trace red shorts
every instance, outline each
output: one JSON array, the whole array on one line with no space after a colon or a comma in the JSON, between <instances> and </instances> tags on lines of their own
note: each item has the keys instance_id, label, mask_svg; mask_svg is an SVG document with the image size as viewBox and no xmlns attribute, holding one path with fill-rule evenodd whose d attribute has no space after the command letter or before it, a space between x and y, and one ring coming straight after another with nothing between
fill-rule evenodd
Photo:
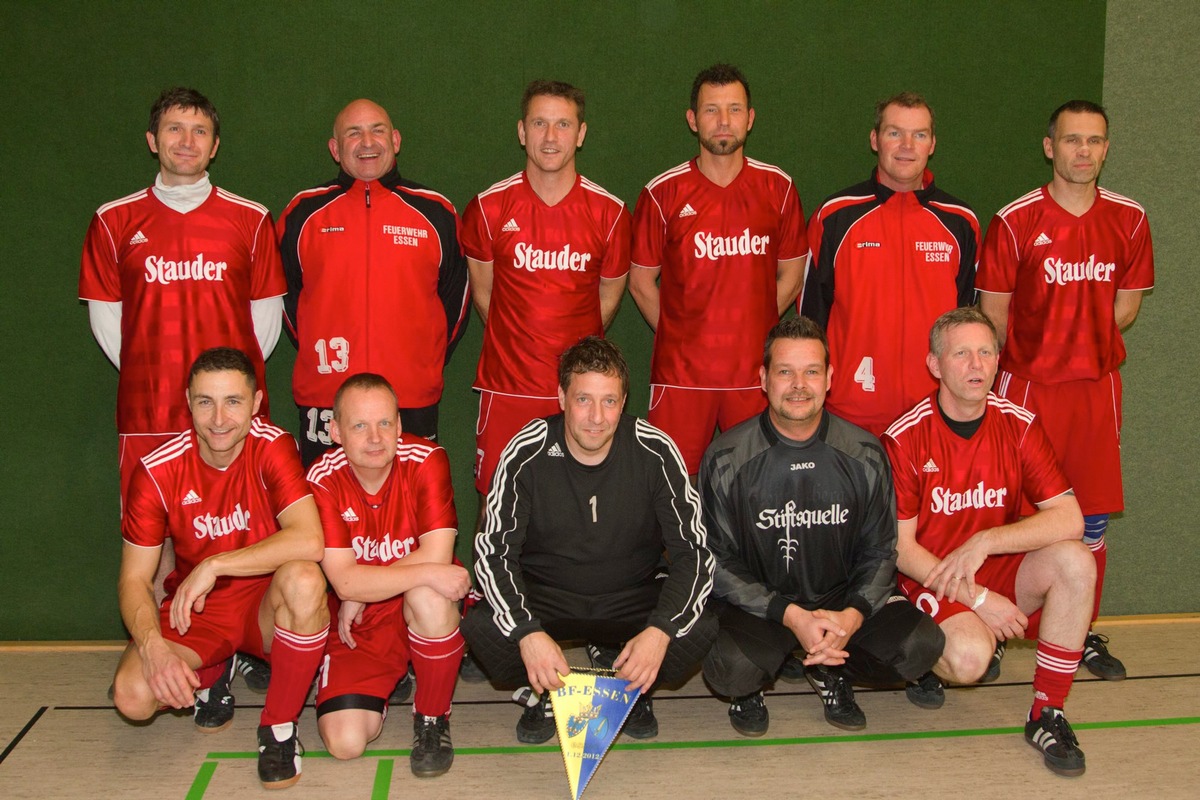
<instances>
[{"instance_id":1,"label":"red shorts","mask_svg":"<svg viewBox=\"0 0 1200 800\"><path fill-rule=\"evenodd\" d=\"M1056 384L1037 384L1001 370L996 381L996 393L1024 406L1038 415L1057 456L1060 466L1071 484L1084 515L1109 514L1123 510L1123 489L1120 462L1120 442L1122 386L1119 372L1115 371L1096 381L1075 381ZM1027 502L1022 514L1031 515L1035 509Z\"/></svg>"},{"instance_id":2,"label":"red shorts","mask_svg":"<svg viewBox=\"0 0 1200 800\"><path fill-rule=\"evenodd\" d=\"M122 507L124 499L136 467L140 460L171 439L179 433L165 433L163 434L119 434L118 457L120 480L120 495Z\"/></svg>"},{"instance_id":3,"label":"red shorts","mask_svg":"<svg viewBox=\"0 0 1200 800\"><path fill-rule=\"evenodd\" d=\"M272 579L271 575L231 579L230 585L215 590L208 595L203 613L192 611L190 629L183 636L170 627L170 608L174 598L167 598L160 608L160 622L163 638L193 650L199 657L203 667L222 663L239 650L269 661L269 656L265 653L259 621L259 611Z\"/></svg>"},{"instance_id":4,"label":"red shorts","mask_svg":"<svg viewBox=\"0 0 1200 800\"><path fill-rule=\"evenodd\" d=\"M337 614L339 603L335 595L330 593L331 624L319 677L316 704L318 708L326 701L344 695L364 695L387 700L400 677L406 673L409 659L408 631L403 612L403 596L380 602L368 604L364 611L362 623L354 625L351 631L357 646L352 649L342 642L337 632Z\"/></svg>"},{"instance_id":5,"label":"red shorts","mask_svg":"<svg viewBox=\"0 0 1200 800\"><path fill-rule=\"evenodd\" d=\"M681 452L689 475L697 475L704 452L713 439L714 427L724 431L761 412L766 408L766 397L760 387L744 389L696 389L652 384L647 422L668 434Z\"/></svg>"},{"instance_id":6,"label":"red shorts","mask_svg":"<svg viewBox=\"0 0 1200 800\"><path fill-rule=\"evenodd\" d=\"M1018 571L1025 557L1025 553L989 556L974 577L978 587L987 587L989 591L998 593L1016 603L1015 584ZM971 611L970 607L946 597L939 602L932 591L901 573L897 573L897 585L901 592L919 609L930 615L939 625L950 617ZM1026 630L1026 638L1033 639L1037 636L1040 614L1039 610L1028 616L1029 624Z\"/></svg>"},{"instance_id":7,"label":"red shorts","mask_svg":"<svg viewBox=\"0 0 1200 800\"><path fill-rule=\"evenodd\" d=\"M521 428L531 420L552 415L561 411L557 397L551 398L539 398L508 395L481 390L476 431L475 488L482 495L487 495L502 451Z\"/></svg>"}]
</instances>

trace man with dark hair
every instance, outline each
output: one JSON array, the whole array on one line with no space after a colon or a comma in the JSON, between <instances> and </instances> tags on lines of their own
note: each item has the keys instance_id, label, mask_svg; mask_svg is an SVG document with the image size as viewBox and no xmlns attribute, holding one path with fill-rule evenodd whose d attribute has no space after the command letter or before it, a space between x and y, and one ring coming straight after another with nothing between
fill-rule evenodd
<instances>
[{"instance_id":1,"label":"man with dark hair","mask_svg":"<svg viewBox=\"0 0 1200 800\"><path fill-rule=\"evenodd\" d=\"M656 177L642 191L635 210L630 292L655 335L648 420L671 436L682 452L689 475L694 475L715 428L727 429L762 410L763 400L755 372L755 358L764 336L800 291L808 256L802 208L791 178L776 167L747 158L742 151L755 119L748 83L738 68L722 63L701 72L695 79L686 118L700 145L699 156Z\"/></svg>"},{"instance_id":2,"label":"man with dark hair","mask_svg":"<svg viewBox=\"0 0 1200 800\"><path fill-rule=\"evenodd\" d=\"M296 724L323 652L329 621L325 598L325 579L316 563L322 556L321 521L302 474L293 437L258 417L263 393L256 383L254 363L244 353L228 347L202 352L192 368L186 394L193 426L141 460L131 480L123 512L123 547L118 593L122 617L131 637L113 678L116 709L132 721L148 720L164 708L185 708L194 704L193 691L205 689L237 649L271 661L273 671L258 729L258 775L265 788L283 788L299 781L301 748ZM163 543L168 537L175 543L176 565L166 581L167 598L157 607L152 586Z\"/></svg>"},{"instance_id":3,"label":"man with dark hair","mask_svg":"<svg viewBox=\"0 0 1200 800\"><path fill-rule=\"evenodd\" d=\"M627 397L628 369L617 345L592 335L564 352L560 362L559 415L529 422L504 449L488 501L483 529L476 539L475 575L486 599L468 612L462 626L475 658L498 686L528 682L533 692L517 692L528 705L516 727L519 741L539 744L555 734L549 694L571 670L556 639L583 639L618 652L611 665L617 676L643 691L625 724L624 733L640 740L658 735L649 693L658 683L679 683L700 661L716 635L715 619L703 609L711 587L712 563L698 501L676 448L668 437L645 422L621 413ZM599 648L590 649L594 663L609 667Z\"/></svg>"},{"instance_id":4,"label":"man with dark hair","mask_svg":"<svg viewBox=\"0 0 1200 800\"><path fill-rule=\"evenodd\" d=\"M265 362L277 342L282 325L282 297L286 290L268 209L211 184L207 170L219 147L220 121L215 105L194 89L177 87L163 91L151 108L145 142L160 166L154 185L100 207L93 218L84 243L78 295L87 302L92 331L104 352L119 371L117 403L118 460L122 501L140 459L191 426L189 411L179 387L185 385L188 367L204 349L226 344L244 351L253 362L257 385L264 390L262 412L266 417ZM233 663L218 682L210 705L207 693L198 706L196 721L201 728L222 726L233 708L228 686ZM165 544L155 592L161 598L161 581L174 565L170 541ZM257 675L246 672L247 681L258 691L265 691L269 670L259 663ZM243 658L238 665L245 671L251 662Z\"/></svg>"},{"instance_id":5,"label":"man with dark hair","mask_svg":"<svg viewBox=\"0 0 1200 800\"><path fill-rule=\"evenodd\" d=\"M630 215L623 202L576 172L576 150L582 146L587 132L583 91L562 81L531 81L522 97L517 136L526 153L525 169L478 194L464 211L462 241L469 265L473 303L485 326L475 388L480 394L476 439L475 485L482 509L500 453L518 430L532 419L554 414L558 408L554 370L560 353L586 335L601 335L616 314L629 270Z\"/></svg>"},{"instance_id":6,"label":"man with dark hair","mask_svg":"<svg viewBox=\"0 0 1200 800\"><path fill-rule=\"evenodd\" d=\"M705 523L717 563L714 584L721 633L704 663L704 676L716 691L731 698L729 717L733 728L745 736L761 736L768 730L769 718L762 692L797 645L803 648L805 674L823 702L826 721L846 730L863 729L867 719L855 701L851 682L884 683L911 682L928 672L942 651L943 637L934 622L895 592L895 506L887 460L877 438L822 409L832 374L825 337L819 326L805 317L793 317L780 322L768 335L760 375L768 409L719 436L706 451L699 482ZM910 694L910 700L933 706L937 700Z\"/></svg>"},{"instance_id":7,"label":"man with dark hair","mask_svg":"<svg viewBox=\"0 0 1200 800\"><path fill-rule=\"evenodd\" d=\"M1094 554L1097 570L1092 621L1098 616L1107 560L1105 536L1109 515L1124 509L1120 464L1121 382L1119 367L1127 355L1121 332L1136 320L1144 292L1154 287L1154 269L1151 237L1144 209L1134 201L1097 185L1109 147L1107 114L1100 105L1079 99L1061 105L1050 117L1042 150L1054 169L1051 182L1001 208L989 226L978 277L981 308L999 330L1002 350L996 392L1038 414L1085 517L1084 542ZM1107 636L1088 633L1082 662L1095 675L1109 681L1126 677L1125 666L1107 650Z\"/></svg>"},{"instance_id":8,"label":"man with dark hair","mask_svg":"<svg viewBox=\"0 0 1200 800\"><path fill-rule=\"evenodd\" d=\"M426 187L402 178L395 165L402 139L383 107L361 98L348 104L336 117L328 149L341 168L337 179L295 195L279 219L278 232L288 288L285 308L289 334L299 348L293 375L293 394L300 413L302 462L309 465L334 445L329 432L334 394L346 374L368 371L384 375L397 392L403 429L425 438L436 439L444 367L466 326L467 267L458 243L459 220L451 201Z\"/></svg>"},{"instance_id":9,"label":"man with dark hair","mask_svg":"<svg viewBox=\"0 0 1200 800\"><path fill-rule=\"evenodd\" d=\"M967 205L938 188L927 165L936 145L933 110L921 95L904 91L877 103L870 143L878 162L869 179L829 196L813 215L807 229L813 260L798 310L826 327L836 372L828 400L829 410L878 436L899 414L935 387L924 365L926 335L934 319L947 309L972 303L980 232L977 218Z\"/></svg>"},{"instance_id":10,"label":"man with dark hair","mask_svg":"<svg viewBox=\"0 0 1200 800\"><path fill-rule=\"evenodd\" d=\"M1084 518L1038 419L1031 412L990 392L998 364L998 336L990 320L975 308L960 308L941 315L931 330L926 364L940 386L890 426L883 439L892 464L898 507L898 560L900 589L919 608L932 615L945 635L946 647L934 670L942 677L962 684L978 681L986 672L997 641L1028 635L1037 640L1037 664L1033 680L1034 701L1026 721L1025 738L1043 754L1047 768L1071 777L1084 773L1084 756L1062 709L1083 652L1095 582L1095 562L1081 541ZM1037 505L1034 514L1022 517L1023 501Z\"/></svg>"},{"instance_id":11,"label":"man with dark hair","mask_svg":"<svg viewBox=\"0 0 1200 800\"><path fill-rule=\"evenodd\" d=\"M341 447L322 456L307 475L319 510L325 535L325 553L321 565L337 595L337 634L330 632L316 701L319 731L330 753L338 759L357 758L382 731L388 699L411 658L418 679L413 714L414 737L409 766L417 777L440 776L450 768L454 754L449 731L450 705L463 648L457 603L471 586L464 567L452 562L457 525L448 459L444 450L433 442L401 432L395 393L383 376L362 372L347 379L335 394L331 436Z\"/></svg>"}]
</instances>

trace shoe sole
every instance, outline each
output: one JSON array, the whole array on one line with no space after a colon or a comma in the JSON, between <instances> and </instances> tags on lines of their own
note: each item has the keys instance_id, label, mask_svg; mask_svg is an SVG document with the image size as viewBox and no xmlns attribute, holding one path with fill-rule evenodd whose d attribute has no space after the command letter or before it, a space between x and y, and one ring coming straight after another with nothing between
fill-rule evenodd
<instances>
[{"instance_id":1,"label":"shoe sole","mask_svg":"<svg viewBox=\"0 0 1200 800\"><path fill-rule=\"evenodd\" d=\"M758 738L763 736L768 732L768 728L763 728L762 730L745 728L736 724L731 720L731 727L740 735L751 738Z\"/></svg>"},{"instance_id":2,"label":"shoe sole","mask_svg":"<svg viewBox=\"0 0 1200 800\"><path fill-rule=\"evenodd\" d=\"M826 716L825 719L827 723L842 730L851 731L858 731L866 729L866 723L856 724L845 723L836 721Z\"/></svg>"},{"instance_id":3,"label":"shoe sole","mask_svg":"<svg viewBox=\"0 0 1200 800\"><path fill-rule=\"evenodd\" d=\"M300 779L301 775L298 774L290 778L281 781L271 782L260 781L263 788L269 790L275 790L288 788L296 784Z\"/></svg>"},{"instance_id":4,"label":"shoe sole","mask_svg":"<svg viewBox=\"0 0 1200 800\"><path fill-rule=\"evenodd\" d=\"M453 754L450 763L441 769L431 770L418 770L417 766L410 761L410 768L413 775L418 778L431 778L438 777L447 773L450 769L453 763Z\"/></svg>"},{"instance_id":5,"label":"shoe sole","mask_svg":"<svg viewBox=\"0 0 1200 800\"><path fill-rule=\"evenodd\" d=\"M1106 681L1115 682L1125 680L1128 674L1124 672L1118 674L1106 673L1098 669L1094 669L1090 664L1084 661L1083 665L1089 673L1096 677Z\"/></svg>"},{"instance_id":6,"label":"shoe sole","mask_svg":"<svg viewBox=\"0 0 1200 800\"><path fill-rule=\"evenodd\" d=\"M232 718L218 727L205 727L198 725L193 725L198 732L208 735L219 733L229 728L233 722Z\"/></svg>"},{"instance_id":7,"label":"shoe sole","mask_svg":"<svg viewBox=\"0 0 1200 800\"><path fill-rule=\"evenodd\" d=\"M943 707L945 700L944 695L931 700L927 700L923 698L919 699L906 691L906 696L910 703L917 707L927 710L937 710Z\"/></svg>"},{"instance_id":8,"label":"shoe sole","mask_svg":"<svg viewBox=\"0 0 1200 800\"><path fill-rule=\"evenodd\" d=\"M541 737L536 737L532 734L526 734L519 730L517 732L517 740L523 744L542 744L554 737L556 731L552 730L546 735Z\"/></svg>"},{"instance_id":9,"label":"shoe sole","mask_svg":"<svg viewBox=\"0 0 1200 800\"><path fill-rule=\"evenodd\" d=\"M1039 753L1043 756L1044 765L1051 771L1056 774L1065 777L1078 777L1084 774L1086 770L1086 765L1081 766L1076 768L1066 767L1057 764L1051 756L1043 751L1030 739L1026 738L1027 743Z\"/></svg>"}]
</instances>

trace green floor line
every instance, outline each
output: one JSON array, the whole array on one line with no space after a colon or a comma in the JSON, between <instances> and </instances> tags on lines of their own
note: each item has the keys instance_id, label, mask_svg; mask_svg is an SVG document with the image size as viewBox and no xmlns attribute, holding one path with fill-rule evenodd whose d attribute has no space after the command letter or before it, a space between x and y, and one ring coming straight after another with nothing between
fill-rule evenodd
<instances>
[{"instance_id":1,"label":"green floor line","mask_svg":"<svg viewBox=\"0 0 1200 800\"><path fill-rule=\"evenodd\" d=\"M381 759L378 764L372 789L371 800L386 800L388 799L394 765L394 761L390 759Z\"/></svg>"},{"instance_id":2,"label":"green floor line","mask_svg":"<svg viewBox=\"0 0 1200 800\"><path fill-rule=\"evenodd\" d=\"M186 796L186 800L201 800L205 793L218 765L212 761L206 761L200 768L195 779Z\"/></svg>"},{"instance_id":3,"label":"green floor line","mask_svg":"<svg viewBox=\"0 0 1200 800\"><path fill-rule=\"evenodd\" d=\"M610 749L619 751L666 750L735 747L787 746L838 743L894 741L1017 734L1023 732L1023 726L929 731L830 735L788 738L733 739L667 742L617 743ZM1122 720L1073 724L1075 730L1091 730L1200 724L1200 717L1176 717L1144 720ZM552 745L455 748L456 756L479 755L501 755L560 752L557 743ZM410 749L366 750L364 757L390 758L407 757ZM212 752L206 758L219 760L230 759L257 758L256 752ZM309 751L305 757L322 758L330 757L326 751Z\"/></svg>"}]
</instances>

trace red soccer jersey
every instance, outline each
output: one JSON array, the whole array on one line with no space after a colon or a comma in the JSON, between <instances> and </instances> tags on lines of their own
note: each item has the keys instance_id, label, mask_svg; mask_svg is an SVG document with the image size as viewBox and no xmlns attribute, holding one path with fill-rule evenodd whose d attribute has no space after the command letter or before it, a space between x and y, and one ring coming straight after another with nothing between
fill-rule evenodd
<instances>
[{"instance_id":1,"label":"red soccer jersey","mask_svg":"<svg viewBox=\"0 0 1200 800\"><path fill-rule=\"evenodd\" d=\"M617 279L628 273L631 217L623 202L580 175L568 195L550 207L531 189L523 171L489 188L471 201L463 215L462 246L468 258L493 265L492 290L475 388L506 394L531 397L556 397L558 360L561 353L586 335L603 335L599 294L600 278Z\"/></svg>"},{"instance_id":2,"label":"red soccer jersey","mask_svg":"<svg viewBox=\"0 0 1200 800\"><path fill-rule=\"evenodd\" d=\"M773 166L746 158L743 168L729 187L718 187L700 172L694 159L651 180L642 192L635 211L632 262L639 267L660 268L660 315L655 337L651 375L654 384L701 388L748 388L758 386L763 341L779 317L776 301L777 261L804 258L808 253L802 207L790 176Z\"/></svg>"},{"instance_id":3,"label":"red soccer jersey","mask_svg":"<svg viewBox=\"0 0 1200 800\"><path fill-rule=\"evenodd\" d=\"M259 387L265 391L261 415L267 416L265 372L262 354L253 329L250 301L285 295L286 286L268 209L215 186L203 204L184 215L163 204L149 188L101 207L91 221L83 251L78 295L85 301L121 302L121 359L117 403L117 428L123 434L178 432L190 429L191 419L184 393L191 364L204 349L227 345L244 351L255 365Z\"/></svg>"},{"instance_id":4,"label":"red soccer jersey","mask_svg":"<svg viewBox=\"0 0 1200 800\"><path fill-rule=\"evenodd\" d=\"M894 422L882 439L892 464L898 520L918 519L917 542L941 559L980 530L1014 522L1020 519L1023 495L1036 505L1069 491L1070 485L1056 462L1054 452L1035 415L1012 402L989 393L983 422L971 438L966 440L950 430L937 407L936 391Z\"/></svg>"},{"instance_id":5,"label":"red soccer jersey","mask_svg":"<svg viewBox=\"0 0 1200 800\"><path fill-rule=\"evenodd\" d=\"M353 549L358 564L389 565L419 548L420 537L426 533L444 528L457 529L457 521L448 459L444 449L428 440L408 434L401 434L391 473L377 494L368 494L361 486L341 448L330 452L313 464L308 473L308 480L320 512L327 549Z\"/></svg>"},{"instance_id":6,"label":"red soccer jersey","mask_svg":"<svg viewBox=\"0 0 1200 800\"><path fill-rule=\"evenodd\" d=\"M123 539L138 547L158 547L170 536L175 548L176 567L164 583L169 597L200 561L217 553L238 550L257 542L279 531L278 514L310 493L304 478L295 442L288 432L255 417L241 453L224 471L210 466L200 458L195 431L188 430L144 458L133 476L123 511ZM219 577L214 592L246 578Z\"/></svg>"},{"instance_id":7,"label":"red soccer jersey","mask_svg":"<svg viewBox=\"0 0 1200 800\"><path fill-rule=\"evenodd\" d=\"M1028 380L1047 383L1097 379L1117 368L1125 358L1125 345L1113 317L1117 290L1145 290L1153 287L1154 277L1151 237L1144 209L1134 201L1100 187L1094 205L1080 218L1062 209L1044 187L1014 201L998 212L986 234L976 285L983 292L1012 293L1006 344L999 361L1002 368Z\"/></svg>"}]
</instances>

